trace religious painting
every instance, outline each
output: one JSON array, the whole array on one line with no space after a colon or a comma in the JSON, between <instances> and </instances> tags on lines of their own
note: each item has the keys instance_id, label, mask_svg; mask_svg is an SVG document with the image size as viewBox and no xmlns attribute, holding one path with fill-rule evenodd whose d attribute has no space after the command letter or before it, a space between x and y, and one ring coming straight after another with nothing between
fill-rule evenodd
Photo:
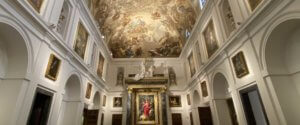
<instances>
[{"instance_id":1,"label":"religious painting","mask_svg":"<svg viewBox=\"0 0 300 125\"><path fill-rule=\"evenodd\" d=\"M45 75L45 77L50 79L54 81L56 81L59 73L61 62L62 61L53 54L51 54L49 59Z\"/></svg>"},{"instance_id":2,"label":"religious painting","mask_svg":"<svg viewBox=\"0 0 300 125\"><path fill-rule=\"evenodd\" d=\"M90 83L88 83L87 86L85 97L88 99L90 99L91 94L92 90L92 84Z\"/></svg>"},{"instance_id":3,"label":"religious painting","mask_svg":"<svg viewBox=\"0 0 300 125\"><path fill-rule=\"evenodd\" d=\"M208 24L203 32L203 34L205 42L207 52L208 56L209 59L215 52L216 52L219 47L217 39L214 25L213 20L210 20Z\"/></svg>"},{"instance_id":4,"label":"religious painting","mask_svg":"<svg viewBox=\"0 0 300 125\"><path fill-rule=\"evenodd\" d=\"M191 105L190 94L187 94L187 104L190 105Z\"/></svg>"},{"instance_id":5,"label":"religious painting","mask_svg":"<svg viewBox=\"0 0 300 125\"><path fill-rule=\"evenodd\" d=\"M122 97L114 97L113 100L113 107L122 107Z\"/></svg>"},{"instance_id":6,"label":"religious painting","mask_svg":"<svg viewBox=\"0 0 300 125\"><path fill-rule=\"evenodd\" d=\"M40 13L42 5L43 5L44 1L45 0L27 0L30 5L39 13Z\"/></svg>"},{"instance_id":7,"label":"religious painting","mask_svg":"<svg viewBox=\"0 0 300 125\"><path fill-rule=\"evenodd\" d=\"M236 29L236 25L235 20L233 16L232 10L229 4L229 1L227 0L222 0L222 2L220 6L222 6L219 8L221 8L220 10L222 14L223 20L223 21L225 24L226 35L228 36Z\"/></svg>"},{"instance_id":8,"label":"religious painting","mask_svg":"<svg viewBox=\"0 0 300 125\"><path fill-rule=\"evenodd\" d=\"M191 77L193 77L195 73L196 72L194 59L193 52L189 55L188 60L190 69Z\"/></svg>"},{"instance_id":9,"label":"religious painting","mask_svg":"<svg viewBox=\"0 0 300 125\"><path fill-rule=\"evenodd\" d=\"M65 36L65 32L67 27L68 18L69 16L69 12L70 8L68 2L65 1L63 4L63 5L59 18L56 28L57 32L63 37Z\"/></svg>"},{"instance_id":10,"label":"religious painting","mask_svg":"<svg viewBox=\"0 0 300 125\"><path fill-rule=\"evenodd\" d=\"M238 53L232 58L232 62L235 70L235 75L236 73L237 78L241 78L246 75L250 73L249 72L246 62L243 52L242 51Z\"/></svg>"},{"instance_id":11,"label":"religious painting","mask_svg":"<svg viewBox=\"0 0 300 125\"><path fill-rule=\"evenodd\" d=\"M157 106L158 108L157 99L157 93L153 92L139 92L138 94L137 92L136 101L137 110L136 113L136 123L139 124L157 124L158 122L158 115Z\"/></svg>"},{"instance_id":12,"label":"religious painting","mask_svg":"<svg viewBox=\"0 0 300 125\"><path fill-rule=\"evenodd\" d=\"M250 7L251 11L255 10L256 8L263 0L247 0L248 3Z\"/></svg>"},{"instance_id":13,"label":"religious painting","mask_svg":"<svg viewBox=\"0 0 300 125\"><path fill-rule=\"evenodd\" d=\"M98 65L97 70L97 74L99 78L102 78L103 74L104 62L105 60L101 53L99 53Z\"/></svg>"},{"instance_id":14,"label":"religious painting","mask_svg":"<svg viewBox=\"0 0 300 125\"><path fill-rule=\"evenodd\" d=\"M106 95L103 95L103 97L102 106L105 107L106 105Z\"/></svg>"},{"instance_id":15,"label":"religious painting","mask_svg":"<svg viewBox=\"0 0 300 125\"><path fill-rule=\"evenodd\" d=\"M77 29L77 33L74 45L74 51L83 59L84 59L85 53L87 46L88 39L89 35L87 31L81 22L80 24L79 22Z\"/></svg>"},{"instance_id":16,"label":"religious painting","mask_svg":"<svg viewBox=\"0 0 300 125\"><path fill-rule=\"evenodd\" d=\"M208 96L208 92L207 85L206 81L203 81L201 84L202 95L203 97L207 97Z\"/></svg>"},{"instance_id":17,"label":"religious painting","mask_svg":"<svg viewBox=\"0 0 300 125\"><path fill-rule=\"evenodd\" d=\"M180 96L176 96L172 95L173 96L169 96L169 103L170 107L181 107L181 97Z\"/></svg>"},{"instance_id":18,"label":"religious painting","mask_svg":"<svg viewBox=\"0 0 300 125\"><path fill-rule=\"evenodd\" d=\"M116 72L118 72L117 77L117 84L115 85L120 86L122 86L124 81L124 67L118 67L118 71Z\"/></svg>"},{"instance_id":19,"label":"religious painting","mask_svg":"<svg viewBox=\"0 0 300 125\"><path fill-rule=\"evenodd\" d=\"M177 85L176 79L176 75L174 69L171 67L168 68L169 78L170 86Z\"/></svg>"},{"instance_id":20,"label":"religious painting","mask_svg":"<svg viewBox=\"0 0 300 125\"><path fill-rule=\"evenodd\" d=\"M91 12L99 26L99 28L111 51L114 58L144 58L153 57L157 58L164 57L177 57L179 56L186 41L186 37L191 31L196 21L197 15L189 0L117 0L93 0L92 5Z\"/></svg>"}]
</instances>

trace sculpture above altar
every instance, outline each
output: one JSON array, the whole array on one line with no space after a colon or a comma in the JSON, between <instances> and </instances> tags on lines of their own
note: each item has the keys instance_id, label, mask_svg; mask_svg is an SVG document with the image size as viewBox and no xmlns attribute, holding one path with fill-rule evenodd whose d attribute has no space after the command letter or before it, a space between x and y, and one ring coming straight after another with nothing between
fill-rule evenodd
<instances>
[{"instance_id":1,"label":"sculpture above altar","mask_svg":"<svg viewBox=\"0 0 300 125\"><path fill-rule=\"evenodd\" d=\"M154 66L154 61L151 59L145 59L143 60L145 61L141 62L140 67L140 71L139 73L135 75L134 80L137 81L144 78L150 78L154 76L154 73L157 67ZM162 69L164 73L165 71L163 70L166 70L165 64L163 62L159 68L161 71Z\"/></svg>"}]
</instances>

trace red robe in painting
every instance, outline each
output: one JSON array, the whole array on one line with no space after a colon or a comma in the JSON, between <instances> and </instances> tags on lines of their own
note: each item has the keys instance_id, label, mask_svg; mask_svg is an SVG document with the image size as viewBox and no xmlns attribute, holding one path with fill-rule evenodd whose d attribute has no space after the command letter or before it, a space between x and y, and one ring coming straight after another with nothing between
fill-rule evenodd
<instances>
[{"instance_id":1,"label":"red robe in painting","mask_svg":"<svg viewBox=\"0 0 300 125\"><path fill-rule=\"evenodd\" d=\"M144 111L144 115L146 118L149 117L151 108L151 106L148 100L147 99L144 103L143 107Z\"/></svg>"}]
</instances>

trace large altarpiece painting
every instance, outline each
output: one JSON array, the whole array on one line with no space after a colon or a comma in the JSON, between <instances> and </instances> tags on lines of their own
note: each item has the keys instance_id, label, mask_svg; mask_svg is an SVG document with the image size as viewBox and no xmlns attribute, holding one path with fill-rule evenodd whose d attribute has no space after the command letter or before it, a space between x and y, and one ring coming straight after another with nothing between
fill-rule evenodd
<instances>
[{"instance_id":1,"label":"large altarpiece painting","mask_svg":"<svg viewBox=\"0 0 300 125\"><path fill-rule=\"evenodd\" d=\"M153 92L137 92L136 101L136 107L137 105L136 112L136 123L139 124L154 124L158 123L158 118L157 103L157 93Z\"/></svg>"}]
</instances>

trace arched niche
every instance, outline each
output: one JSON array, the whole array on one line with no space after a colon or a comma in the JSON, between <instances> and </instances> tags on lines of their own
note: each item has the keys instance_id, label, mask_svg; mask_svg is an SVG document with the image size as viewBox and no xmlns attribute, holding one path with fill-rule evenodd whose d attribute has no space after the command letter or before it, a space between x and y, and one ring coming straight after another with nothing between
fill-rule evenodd
<instances>
[{"instance_id":1,"label":"arched niche","mask_svg":"<svg viewBox=\"0 0 300 125\"><path fill-rule=\"evenodd\" d=\"M83 105L83 104L81 101L81 96L82 98L81 91L81 81L77 74L72 74L68 79L65 86L64 91L63 98L60 110L59 120L59 124L62 125L72 125L80 122Z\"/></svg>"},{"instance_id":2,"label":"arched niche","mask_svg":"<svg viewBox=\"0 0 300 125\"><path fill-rule=\"evenodd\" d=\"M100 97L101 97L99 92L97 91L94 96L93 101L93 102L94 109L99 109L100 107Z\"/></svg>"},{"instance_id":3,"label":"arched niche","mask_svg":"<svg viewBox=\"0 0 300 125\"><path fill-rule=\"evenodd\" d=\"M16 108L17 102L21 102L25 98L21 98L21 96L26 93L20 93L25 91L26 88L24 83L29 82L25 78L27 74L29 59L27 47L26 42L22 35L22 34L19 30L8 24L4 23L0 21L0 106L1 110L0 115L0 124L12 124L11 121L14 114L13 113L17 113L21 109Z\"/></svg>"},{"instance_id":4,"label":"arched niche","mask_svg":"<svg viewBox=\"0 0 300 125\"><path fill-rule=\"evenodd\" d=\"M300 110L299 106L300 102L300 60L299 56L300 52L300 19L292 19L284 22L275 27L271 32L267 40L265 47L265 62L266 68L269 74L266 78L267 82L271 83L275 91L279 104L281 110L286 120L287 124L296 124L300 123L299 114L300 116Z\"/></svg>"},{"instance_id":5,"label":"arched niche","mask_svg":"<svg viewBox=\"0 0 300 125\"><path fill-rule=\"evenodd\" d=\"M215 120L218 120L214 122L216 122L219 124L234 125L238 125L237 120L236 114L231 95L228 90L229 86L228 82L225 76L221 73L216 73L213 78L213 98L212 103L213 103L216 116Z\"/></svg>"}]
</instances>

